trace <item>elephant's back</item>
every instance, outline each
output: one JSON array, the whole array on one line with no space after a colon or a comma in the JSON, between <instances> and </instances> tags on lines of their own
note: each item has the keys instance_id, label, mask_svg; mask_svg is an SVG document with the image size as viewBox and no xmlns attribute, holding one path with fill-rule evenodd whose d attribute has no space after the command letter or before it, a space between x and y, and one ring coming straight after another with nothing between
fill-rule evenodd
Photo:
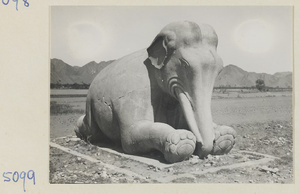
<instances>
[{"instance_id":1,"label":"elephant's back","mask_svg":"<svg viewBox=\"0 0 300 194\"><path fill-rule=\"evenodd\" d=\"M147 53L145 49L141 50L121 58L115 61L100 72L95 78L91 84L89 92L91 96L92 95L100 92L100 93L104 92L105 94L111 98L117 97L126 94L130 90L138 89L147 79L145 79L145 74L147 77L147 69L143 62L147 59Z\"/></svg>"}]
</instances>

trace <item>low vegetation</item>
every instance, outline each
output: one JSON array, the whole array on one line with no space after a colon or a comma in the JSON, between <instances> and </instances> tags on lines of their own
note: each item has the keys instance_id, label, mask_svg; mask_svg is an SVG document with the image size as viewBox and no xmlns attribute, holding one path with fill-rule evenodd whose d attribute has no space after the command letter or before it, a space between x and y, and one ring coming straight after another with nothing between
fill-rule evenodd
<instances>
[{"instance_id":1,"label":"low vegetation","mask_svg":"<svg viewBox=\"0 0 300 194\"><path fill-rule=\"evenodd\" d=\"M248 87L234 87L229 85L225 86L214 87L214 91L223 90L221 91L232 90L238 90L242 92L245 91L256 91L258 90L262 92L267 91L290 91L293 89L290 87L278 87L280 86L274 87L269 87L264 85L264 83L262 84L257 84L256 86ZM50 85L50 89L89 89L90 85L90 84L83 83L81 84L76 83L72 84L65 84L57 83L55 84L51 83Z\"/></svg>"},{"instance_id":2,"label":"low vegetation","mask_svg":"<svg viewBox=\"0 0 300 194\"><path fill-rule=\"evenodd\" d=\"M72 84L67 84L55 83L57 84L51 83L50 85L50 89L89 89L90 84L86 84L84 83L80 84L76 83Z\"/></svg>"},{"instance_id":3,"label":"low vegetation","mask_svg":"<svg viewBox=\"0 0 300 194\"><path fill-rule=\"evenodd\" d=\"M60 104L54 101L51 101L50 104L50 115L56 115L69 114L73 114L77 113L84 114L84 110L79 109L75 109L75 108L68 104Z\"/></svg>"}]
</instances>

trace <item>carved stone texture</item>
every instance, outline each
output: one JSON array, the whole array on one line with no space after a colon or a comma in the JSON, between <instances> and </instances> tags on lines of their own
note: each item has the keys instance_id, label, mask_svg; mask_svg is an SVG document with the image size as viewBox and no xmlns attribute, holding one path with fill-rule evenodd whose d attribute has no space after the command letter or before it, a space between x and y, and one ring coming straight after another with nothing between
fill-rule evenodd
<instances>
[{"instance_id":1,"label":"carved stone texture","mask_svg":"<svg viewBox=\"0 0 300 194\"><path fill-rule=\"evenodd\" d=\"M198 25L188 21L170 23L164 27L147 49L141 50L117 60L101 71L93 81L89 90L86 103L86 114L79 118L75 131L78 137L92 143L109 139L120 144L126 153L135 154L144 153L154 149L162 152L166 160L171 163L182 161L194 153L202 158L210 154L221 154L228 153L232 148L235 142L235 130L229 127L214 125L211 114L211 99L215 78L223 67L223 63L217 52L218 38L213 28L205 24Z\"/></svg>"}]
</instances>

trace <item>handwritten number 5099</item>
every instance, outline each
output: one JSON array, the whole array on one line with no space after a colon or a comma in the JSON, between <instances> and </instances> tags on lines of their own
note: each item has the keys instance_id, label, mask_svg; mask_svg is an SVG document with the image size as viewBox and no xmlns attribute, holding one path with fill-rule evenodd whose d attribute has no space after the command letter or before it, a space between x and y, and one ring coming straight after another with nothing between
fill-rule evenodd
<instances>
[{"instance_id":1,"label":"handwritten number 5099","mask_svg":"<svg viewBox=\"0 0 300 194\"><path fill-rule=\"evenodd\" d=\"M29 5L28 0L23 0L23 2L25 7L29 7ZM2 2L4 5L8 5L9 1L10 0L2 0ZM16 9L18 12L18 1L20 0L11 0L16 3Z\"/></svg>"},{"instance_id":2,"label":"handwritten number 5099","mask_svg":"<svg viewBox=\"0 0 300 194\"><path fill-rule=\"evenodd\" d=\"M29 170L27 173L23 171L20 173L16 171L14 173L10 172L4 172L2 176L3 176L4 180L4 182L11 182L11 180L16 183L17 181L18 183L19 179L22 179L23 181L23 191L26 192L25 185L25 180L28 179L26 180L31 180L33 181L33 185L35 185L35 172L33 170Z\"/></svg>"}]
</instances>

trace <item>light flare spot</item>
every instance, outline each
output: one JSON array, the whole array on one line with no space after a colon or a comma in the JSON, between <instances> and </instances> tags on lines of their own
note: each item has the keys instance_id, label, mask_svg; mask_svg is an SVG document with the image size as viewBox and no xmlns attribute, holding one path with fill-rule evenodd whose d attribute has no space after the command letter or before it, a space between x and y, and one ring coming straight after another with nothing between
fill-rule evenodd
<instances>
[{"instance_id":1,"label":"light flare spot","mask_svg":"<svg viewBox=\"0 0 300 194\"><path fill-rule=\"evenodd\" d=\"M266 52L271 50L273 45L274 45L275 39L274 33L275 34L276 33L270 24L262 20L254 19L250 20L248 20L242 23L235 29L234 34L234 40L237 45L243 50L252 53L261 53Z\"/></svg>"}]
</instances>

